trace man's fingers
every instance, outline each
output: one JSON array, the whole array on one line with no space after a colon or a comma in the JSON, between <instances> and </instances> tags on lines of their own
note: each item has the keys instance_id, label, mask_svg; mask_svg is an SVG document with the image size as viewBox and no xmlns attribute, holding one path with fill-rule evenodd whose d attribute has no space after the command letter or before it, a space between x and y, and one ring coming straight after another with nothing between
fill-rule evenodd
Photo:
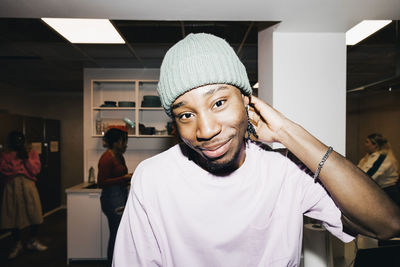
<instances>
[{"instance_id":1,"label":"man's fingers","mask_svg":"<svg viewBox=\"0 0 400 267\"><path fill-rule=\"evenodd\" d=\"M258 126L260 120L260 116L256 113L254 109L251 107L248 112L250 121L254 126Z\"/></svg>"},{"instance_id":2,"label":"man's fingers","mask_svg":"<svg viewBox=\"0 0 400 267\"><path fill-rule=\"evenodd\" d=\"M254 96L251 96L250 101L250 106L254 108L258 111L262 108L263 105L267 105L263 101L258 98Z\"/></svg>"},{"instance_id":3,"label":"man's fingers","mask_svg":"<svg viewBox=\"0 0 400 267\"><path fill-rule=\"evenodd\" d=\"M254 96L251 96L250 101L250 107L252 107L255 111L263 116L265 116L265 115L275 111L270 105L265 102Z\"/></svg>"}]
</instances>

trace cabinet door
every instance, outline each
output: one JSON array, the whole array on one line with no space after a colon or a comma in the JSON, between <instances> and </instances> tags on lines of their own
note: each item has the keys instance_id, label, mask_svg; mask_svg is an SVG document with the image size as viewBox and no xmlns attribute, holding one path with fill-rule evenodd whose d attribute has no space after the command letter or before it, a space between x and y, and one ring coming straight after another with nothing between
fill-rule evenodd
<instances>
[{"instance_id":1,"label":"cabinet door","mask_svg":"<svg viewBox=\"0 0 400 267\"><path fill-rule=\"evenodd\" d=\"M45 119L45 131L46 135L44 148L43 149L44 159L43 174L44 174L38 182L40 182L43 194L44 199L43 200L43 208L44 212L52 210L60 206L61 202L61 169L60 136L60 120Z\"/></svg>"},{"instance_id":2,"label":"cabinet door","mask_svg":"<svg viewBox=\"0 0 400 267\"><path fill-rule=\"evenodd\" d=\"M34 144L34 148L39 146L39 153L41 164L41 171L37 176L37 183L36 183L39 193L42 205L43 211L45 213L58 207L61 203L61 173L60 142L59 144L60 136L60 120L45 119L37 117L24 117L26 136L28 142Z\"/></svg>"},{"instance_id":3,"label":"cabinet door","mask_svg":"<svg viewBox=\"0 0 400 267\"><path fill-rule=\"evenodd\" d=\"M103 212L101 212L101 219L102 225L101 223L102 233L102 256L103 258L107 258L107 254L109 235L109 229L108 222L107 218Z\"/></svg>"},{"instance_id":4,"label":"cabinet door","mask_svg":"<svg viewBox=\"0 0 400 267\"><path fill-rule=\"evenodd\" d=\"M102 213L100 203L100 193L69 193L67 196L67 254L68 259L101 259L102 255L101 246L102 248L101 227L101 215Z\"/></svg>"}]
</instances>

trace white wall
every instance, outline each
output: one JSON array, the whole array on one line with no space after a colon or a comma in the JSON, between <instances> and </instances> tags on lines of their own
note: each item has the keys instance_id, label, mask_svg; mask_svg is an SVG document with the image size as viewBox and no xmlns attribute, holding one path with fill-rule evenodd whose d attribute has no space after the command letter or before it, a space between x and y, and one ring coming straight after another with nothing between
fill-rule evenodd
<instances>
[{"instance_id":1,"label":"white wall","mask_svg":"<svg viewBox=\"0 0 400 267\"><path fill-rule=\"evenodd\" d=\"M274 26L258 32L258 62L258 83L259 81L258 97L262 99L271 105L273 105L273 52L274 54L273 45L273 36L275 29L276 31L277 26Z\"/></svg>"},{"instance_id":2,"label":"white wall","mask_svg":"<svg viewBox=\"0 0 400 267\"><path fill-rule=\"evenodd\" d=\"M346 56L345 35L341 33L297 33L279 32L279 28L271 34L267 32L260 32L261 37L259 41L259 59L261 67L259 74L260 87L259 95L290 119L301 125L324 143L333 146L335 150L341 154L345 154L345 126L346 104ZM272 87L267 81L272 77ZM272 36L272 40L264 37L266 35ZM270 53L272 41L272 53ZM269 67L272 60L272 68ZM267 51L262 53L263 48Z\"/></svg>"}]
</instances>

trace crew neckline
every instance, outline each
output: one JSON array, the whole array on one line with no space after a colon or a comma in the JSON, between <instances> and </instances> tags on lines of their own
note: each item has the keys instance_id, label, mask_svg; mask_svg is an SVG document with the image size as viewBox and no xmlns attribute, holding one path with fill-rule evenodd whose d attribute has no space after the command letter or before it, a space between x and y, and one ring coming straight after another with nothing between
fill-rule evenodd
<instances>
[{"instance_id":1,"label":"crew neckline","mask_svg":"<svg viewBox=\"0 0 400 267\"><path fill-rule=\"evenodd\" d=\"M208 183L215 185L220 185L222 186L231 184L247 178L252 176L252 172L255 171L250 167L252 160L253 162L252 155L255 153L248 153L255 148L255 144L249 141L245 143L245 153L246 151L245 159L241 166L237 169L231 173L225 176L220 176L213 174L202 168L193 161L189 159L187 155L184 154L181 147L178 144L176 148L178 150L177 159L178 165L183 171L187 177L193 177L193 168L196 168L196 173L199 174L194 177L201 182ZM185 160L181 161L183 157Z\"/></svg>"}]
</instances>

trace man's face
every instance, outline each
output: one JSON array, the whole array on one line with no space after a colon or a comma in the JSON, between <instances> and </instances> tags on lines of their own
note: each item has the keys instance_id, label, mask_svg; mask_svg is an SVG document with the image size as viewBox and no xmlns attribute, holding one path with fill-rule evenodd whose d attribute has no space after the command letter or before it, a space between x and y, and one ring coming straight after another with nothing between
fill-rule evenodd
<instances>
[{"instance_id":1,"label":"man's face","mask_svg":"<svg viewBox=\"0 0 400 267\"><path fill-rule=\"evenodd\" d=\"M230 85L222 84L213 84L199 87L187 92L176 99L172 106L173 113L181 139L201 157L197 157L199 165L211 172L220 173L226 172L240 167L245 158L244 149L244 138L247 127L247 116L245 107L249 101L248 97L243 95L238 88Z\"/></svg>"}]
</instances>

